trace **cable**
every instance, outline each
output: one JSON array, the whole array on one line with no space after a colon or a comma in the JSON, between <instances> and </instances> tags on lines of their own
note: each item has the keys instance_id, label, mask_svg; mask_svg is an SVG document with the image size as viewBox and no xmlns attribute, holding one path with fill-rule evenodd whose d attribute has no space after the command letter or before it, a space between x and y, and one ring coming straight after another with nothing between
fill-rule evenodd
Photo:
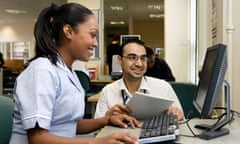
<instances>
[{"instance_id":1,"label":"cable","mask_svg":"<svg viewBox=\"0 0 240 144\"><path fill-rule=\"evenodd\" d=\"M187 117L186 121L179 123L179 125L184 124L186 124L188 128L192 134L193 135L188 135L180 134L180 136L189 137L197 137L200 135L195 134L189 123L192 119L191 114L194 112L190 111L187 115ZM224 107L216 107L213 109L219 109L224 110L226 111L219 116L214 118L210 118L213 120L213 119L217 119L217 121L212 125L210 129L214 127L221 122L221 120L225 117L223 116L227 115L226 108ZM231 123L234 119L234 115L237 115L240 119L240 112L238 112L236 111L231 109L230 111L231 113L231 120L228 122Z\"/></svg>"},{"instance_id":2,"label":"cable","mask_svg":"<svg viewBox=\"0 0 240 144\"><path fill-rule=\"evenodd\" d=\"M188 135L180 134L180 136L189 137L198 137L198 135L196 135L189 124L189 121L193 119L189 119L185 122L188 128L192 134L193 135Z\"/></svg>"},{"instance_id":3,"label":"cable","mask_svg":"<svg viewBox=\"0 0 240 144\"><path fill-rule=\"evenodd\" d=\"M211 124L211 128L208 130L210 130L215 127L215 126L219 124L219 121L220 123L223 117L224 119L224 117L227 113L226 112L222 114L218 117L216 122L212 125Z\"/></svg>"},{"instance_id":4,"label":"cable","mask_svg":"<svg viewBox=\"0 0 240 144\"><path fill-rule=\"evenodd\" d=\"M186 118L186 121L184 121L180 123L179 124L179 125L184 124L191 120L192 119L191 115L193 114L193 111L189 111Z\"/></svg>"},{"instance_id":5,"label":"cable","mask_svg":"<svg viewBox=\"0 0 240 144\"><path fill-rule=\"evenodd\" d=\"M186 124L188 128L192 134L193 135L185 135L181 134L180 136L189 137L196 137L199 135L196 135L189 124L189 121L192 120L191 114L192 116L193 112L194 111L190 111L187 115L187 120L181 123L178 124Z\"/></svg>"},{"instance_id":6,"label":"cable","mask_svg":"<svg viewBox=\"0 0 240 144\"><path fill-rule=\"evenodd\" d=\"M230 109L230 112L234 114L238 114L237 115L240 119L240 112ZM213 109L219 109L226 110L226 107L216 107Z\"/></svg>"},{"instance_id":7,"label":"cable","mask_svg":"<svg viewBox=\"0 0 240 144\"><path fill-rule=\"evenodd\" d=\"M189 120L186 124L188 128L195 138L196 137L199 135L196 135L192 129L189 124Z\"/></svg>"},{"instance_id":8,"label":"cable","mask_svg":"<svg viewBox=\"0 0 240 144\"><path fill-rule=\"evenodd\" d=\"M230 109L230 111L232 115L231 116L231 120L230 118L229 124L230 124L235 120L234 116L238 116L236 117L240 118L240 112ZM226 110L225 111L228 109L225 107L215 107L214 109Z\"/></svg>"}]
</instances>

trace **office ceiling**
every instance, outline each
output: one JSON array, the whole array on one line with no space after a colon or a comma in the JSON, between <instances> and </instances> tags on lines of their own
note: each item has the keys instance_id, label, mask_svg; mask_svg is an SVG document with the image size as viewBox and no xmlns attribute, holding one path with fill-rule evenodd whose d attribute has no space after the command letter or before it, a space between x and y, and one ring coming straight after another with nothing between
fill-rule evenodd
<instances>
[{"instance_id":1,"label":"office ceiling","mask_svg":"<svg viewBox=\"0 0 240 144\"><path fill-rule=\"evenodd\" d=\"M66 1L64 0L0 0L0 23L15 23L30 22L35 20L39 13L41 9L42 9L47 6L48 6L53 2L60 5L61 4L62 4ZM21 13L18 14L15 14L6 12L6 10L17 10Z\"/></svg>"},{"instance_id":2,"label":"office ceiling","mask_svg":"<svg viewBox=\"0 0 240 144\"><path fill-rule=\"evenodd\" d=\"M104 9L105 25L110 25L110 21L124 21L125 23L125 27L128 23L129 17L132 17L133 19L142 20L142 19L147 20L157 20L160 18L149 18L149 14L163 14L164 10L163 11L164 5L163 7L164 0L104 0ZM66 0L0 0L0 23L13 23L30 22L35 20L39 13L41 9L45 7L50 5L53 2L59 5L60 5L66 2ZM112 6L122 7L124 9L121 11L114 11L111 9L111 5ZM148 9L149 5L160 5L160 9ZM17 10L21 12L18 14L14 14L6 12L6 10Z\"/></svg>"},{"instance_id":3,"label":"office ceiling","mask_svg":"<svg viewBox=\"0 0 240 144\"><path fill-rule=\"evenodd\" d=\"M159 20L159 18L149 18L149 15L152 14L163 14L164 16L164 0L104 0L104 9L105 25L109 25L110 21L123 21L127 24L124 25L128 24L129 18L130 17L137 20ZM123 7L123 10L121 11L113 11L111 8L111 6L118 6ZM157 9L151 9L147 7L152 6L157 7Z\"/></svg>"}]
</instances>

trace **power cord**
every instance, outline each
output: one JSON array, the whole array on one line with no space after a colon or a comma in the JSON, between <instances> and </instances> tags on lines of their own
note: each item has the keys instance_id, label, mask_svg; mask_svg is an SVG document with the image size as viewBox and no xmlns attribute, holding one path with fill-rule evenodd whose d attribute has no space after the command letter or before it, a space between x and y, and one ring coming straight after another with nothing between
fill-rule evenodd
<instances>
[{"instance_id":1,"label":"power cord","mask_svg":"<svg viewBox=\"0 0 240 144\"><path fill-rule=\"evenodd\" d=\"M192 134L193 135L186 135L182 134L179 136L190 137L198 137L199 135L194 132L189 123L193 118L191 116L193 112L194 111L190 111L187 115L187 117L186 121L179 123L179 125L184 124L186 124L188 128ZM216 126L220 121L221 123L221 121L227 113L225 112L224 113L217 117L213 118L210 119L217 119L217 120L212 126L212 127ZM234 119L235 114L239 119L240 117L240 112L238 112L234 110L231 109L230 111L231 113L231 120L228 122L231 123ZM227 111L226 110L226 108L224 107L216 107L213 109L218 109Z\"/></svg>"},{"instance_id":2,"label":"power cord","mask_svg":"<svg viewBox=\"0 0 240 144\"><path fill-rule=\"evenodd\" d=\"M181 122L179 122L179 125L187 123L192 119L191 115L193 114L193 111L192 111L188 112L188 113L185 121Z\"/></svg>"},{"instance_id":3,"label":"power cord","mask_svg":"<svg viewBox=\"0 0 240 144\"><path fill-rule=\"evenodd\" d=\"M240 112L230 109L230 111L232 114L236 114L238 118L239 117L240 119ZM215 107L214 109L226 110L228 108L224 107Z\"/></svg>"},{"instance_id":4,"label":"power cord","mask_svg":"<svg viewBox=\"0 0 240 144\"><path fill-rule=\"evenodd\" d=\"M240 118L240 112L230 109L231 115L231 119L229 123L231 124L235 119L234 116L238 116L236 117ZM220 110L225 110L226 112L227 108L225 107L217 107L213 108L217 110L219 109Z\"/></svg>"},{"instance_id":5,"label":"power cord","mask_svg":"<svg viewBox=\"0 0 240 144\"><path fill-rule=\"evenodd\" d=\"M180 136L189 137L198 137L198 135L194 133L194 132L189 123L192 119L191 115L193 114L193 111L191 111L187 114L187 118L186 121L185 121L181 123L178 124L182 125L180 124L186 124L188 128L192 134L193 135L188 135L180 134Z\"/></svg>"}]
</instances>

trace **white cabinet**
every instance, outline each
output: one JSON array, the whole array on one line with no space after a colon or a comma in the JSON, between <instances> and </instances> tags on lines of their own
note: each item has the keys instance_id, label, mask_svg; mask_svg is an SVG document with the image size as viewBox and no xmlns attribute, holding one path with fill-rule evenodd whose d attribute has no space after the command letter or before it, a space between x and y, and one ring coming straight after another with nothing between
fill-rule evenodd
<instances>
[{"instance_id":1,"label":"white cabinet","mask_svg":"<svg viewBox=\"0 0 240 144\"><path fill-rule=\"evenodd\" d=\"M9 60L22 60L26 61L30 59L31 55L30 49L31 47L31 43L29 42L2 42L4 43L0 43L1 52L3 53L4 59Z\"/></svg>"}]
</instances>

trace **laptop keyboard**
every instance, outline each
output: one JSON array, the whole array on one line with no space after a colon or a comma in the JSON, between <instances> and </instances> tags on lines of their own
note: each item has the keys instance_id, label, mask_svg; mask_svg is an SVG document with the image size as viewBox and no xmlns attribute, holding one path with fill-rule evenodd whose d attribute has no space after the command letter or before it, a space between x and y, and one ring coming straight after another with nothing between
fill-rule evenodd
<instances>
[{"instance_id":1,"label":"laptop keyboard","mask_svg":"<svg viewBox=\"0 0 240 144\"><path fill-rule=\"evenodd\" d=\"M143 144L144 143L150 143L168 141L175 140L177 135L179 135L179 132L178 119L176 115L170 114L168 115L164 113L158 115L156 115L149 118L144 121L142 127L140 138L140 142Z\"/></svg>"}]
</instances>

